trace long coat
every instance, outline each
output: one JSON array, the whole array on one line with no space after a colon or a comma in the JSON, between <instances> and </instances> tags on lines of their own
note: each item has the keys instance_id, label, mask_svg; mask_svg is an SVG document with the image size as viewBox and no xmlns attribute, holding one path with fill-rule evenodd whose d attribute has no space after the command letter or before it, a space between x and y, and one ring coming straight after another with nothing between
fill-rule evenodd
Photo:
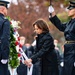
<instances>
[{"instance_id":1,"label":"long coat","mask_svg":"<svg viewBox=\"0 0 75 75\"><path fill-rule=\"evenodd\" d=\"M41 66L40 64L41 68L41 75L58 75L58 67L57 63L58 65L57 61L57 57L56 53L54 49L53 39L50 33L48 32L40 34L39 34L37 38L36 39L36 49L32 57L31 56L32 62L33 63L34 63L38 60L40 60L41 64L40 62Z\"/></svg>"},{"instance_id":2,"label":"long coat","mask_svg":"<svg viewBox=\"0 0 75 75\"><path fill-rule=\"evenodd\" d=\"M8 63L4 64L1 63L1 60L4 59L8 60L9 56L9 50L10 52L9 47L10 33L10 22L6 19L5 18L3 14L0 14L0 74L3 75L8 75Z\"/></svg>"},{"instance_id":3,"label":"long coat","mask_svg":"<svg viewBox=\"0 0 75 75\"><path fill-rule=\"evenodd\" d=\"M75 60L75 18L70 20L68 23L65 23L63 25L56 15L54 17L50 18L50 20L60 31L64 32L65 40L68 41L73 41L73 43L65 43L64 48L64 63L63 72L64 74L62 75L75 75L75 68L74 64Z\"/></svg>"}]
</instances>

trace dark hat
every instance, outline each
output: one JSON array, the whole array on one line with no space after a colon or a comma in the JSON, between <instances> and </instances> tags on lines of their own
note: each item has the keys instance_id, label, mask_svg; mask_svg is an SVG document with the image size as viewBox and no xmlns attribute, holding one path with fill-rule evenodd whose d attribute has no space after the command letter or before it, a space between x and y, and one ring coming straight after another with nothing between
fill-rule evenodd
<instances>
[{"instance_id":1,"label":"dark hat","mask_svg":"<svg viewBox=\"0 0 75 75\"><path fill-rule=\"evenodd\" d=\"M69 0L70 4L68 7L69 10L73 9L74 7L75 9L75 1L70 1Z\"/></svg>"},{"instance_id":2,"label":"dark hat","mask_svg":"<svg viewBox=\"0 0 75 75\"><path fill-rule=\"evenodd\" d=\"M9 2L7 1L0 0L0 6L5 6L7 9L8 7Z\"/></svg>"}]
</instances>

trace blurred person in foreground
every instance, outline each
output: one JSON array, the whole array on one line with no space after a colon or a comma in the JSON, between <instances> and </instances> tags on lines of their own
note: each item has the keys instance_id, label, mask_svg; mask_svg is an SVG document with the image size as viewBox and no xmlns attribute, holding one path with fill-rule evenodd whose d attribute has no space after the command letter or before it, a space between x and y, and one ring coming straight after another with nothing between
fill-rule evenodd
<instances>
[{"instance_id":1,"label":"blurred person in foreground","mask_svg":"<svg viewBox=\"0 0 75 75\"><path fill-rule=\"evenodd\" d=\"M63 74L61 75L75 75L75 1L72 0L68 2L70 2L70 3L68 7L68 16L72 18L71 19L69 22L65 23L61 23L61 22L57 16L56 15L53 7L51 6L49 7L49 11L51 15L50 14L49 19L60 31L64 32L64 34L66 42L64 46L64 61Z\"/></svg>"},{"instance_id":2,"label":"blurred person in foreground","mask_svg":"<svg viewBox=\"0 0 75 75\"><path fill-rule=\"evenodd\" d=\"M20 58L21 62L20 60L20 64L17 68L17 74L20 75L27 75L27 66L22 62L24 59L25 58ZM20 36L20 43L25 54L27 49L25 45L26 38L24 36Z\"/></svg>"},{"instance_id":3,"label":"blurred person in foreground","mask_svg":"<svg viewBox=\"0 0 75 75\"><path fill-rule=\"evenodd\" d=\"M0 74L3 75L8 75L8 65L9 51L10 51L9 49L9 45L10 41L9 43L10 39L10 23L6 18L5 16L7 15L7 10L9 2L0 0Z\"/></svg>"},{"instance_id":4,"label":"blurred person in foreground","mask_svg":"<svg viewBox=\"0 0 75 75\"><path fill-rule=\"evenodd\" d=\"M54 47L54 41L50 33L49 34L49 29L46 22L42 19L39 19L33 23L33 27L37 35L36 40L36 49L33 51L35 51L33 55L27 60L25 60L25 64L29 67L32 65L29 63L33 63L33 64L37 62L39 59L41 66L41 75L58 75L58 68L57 57Z\"/></svg>"},{"instance_id":5,"label":"blurred person in foreground","mask_svg":"<svg viewBox=\"0 0 75 75\"><path fill-rule=\"evenodd\" d=\"M32 48L31 44L27 43L25 43L26 39L24 36L20 36L20 43L24 52L27 56L28 58L32 55L33 47ZM20 75L27 75L27 67L24 63L23 60L25 60L25 58L21 58L20 64L17 68L17 74Z\"/></svg>"}]
</instances>

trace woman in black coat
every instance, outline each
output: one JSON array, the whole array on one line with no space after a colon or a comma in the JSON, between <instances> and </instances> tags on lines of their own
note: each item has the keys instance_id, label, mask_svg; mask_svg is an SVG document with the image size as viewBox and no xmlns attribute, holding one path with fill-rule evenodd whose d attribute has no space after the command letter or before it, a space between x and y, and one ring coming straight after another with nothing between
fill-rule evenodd
<instances>
[{"instance_id":1,"label":"woman in black coat","mask_svg":"<svg viewBox=\"0 0 75 75\"><path fill-rule=\"evenodd\" d=\"M64 34L66 42L64 46L64 64L63 71L63 75L75 75L75 1L73 2L74 1L70 1L70 4L68 8L69 9L68 14L68 16L72 18L69 22L62 24L61 22L55 14L55 12L53 12L51 17L49 18L52 23L61 31L65 33Z\"/></svg>"},{"instance_id":2,"label":"woman in black coat","mask_svg":"<svg viewBox=\"0 0 75 75\"><path fill-rule=\"evenodd\" d=\"M34 21L33 27L37 35L36 40L36 48L34 53L30 59L26 60L25 59L25 64L30 67L31 66L30 62L31 63L35 64L33 63L37 62L37 60L40 60L41 64L41 75L58 75L58 68L57 57L56 53L54 49L54 42L53 44L54 41L50 33L49 34L49 29L45 21L41 19L37 20L35 23Z\"/></svg>"}]
</instances>

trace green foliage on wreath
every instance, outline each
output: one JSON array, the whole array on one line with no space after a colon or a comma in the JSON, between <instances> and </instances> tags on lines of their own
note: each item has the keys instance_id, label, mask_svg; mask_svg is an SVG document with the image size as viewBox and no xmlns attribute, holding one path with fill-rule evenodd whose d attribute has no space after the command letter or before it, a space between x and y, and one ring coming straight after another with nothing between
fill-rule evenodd
<instances>
[{"instance_id":1,"label":"green foliage on wreath","mask_svg":"<svg viewBox=\"0 0 75 75\"><path fill-rule=\"evenodd\" d=\"M9 60L9 64L11 68L16 68L19 64L18 54L16 49L16 45L15 44L16 40L13 35L14 31L14 27L13 29L12 25L10 25L10 49ZM9 21L11 21L10 17L7 17Z\"/></svg>"}]
</instances>

